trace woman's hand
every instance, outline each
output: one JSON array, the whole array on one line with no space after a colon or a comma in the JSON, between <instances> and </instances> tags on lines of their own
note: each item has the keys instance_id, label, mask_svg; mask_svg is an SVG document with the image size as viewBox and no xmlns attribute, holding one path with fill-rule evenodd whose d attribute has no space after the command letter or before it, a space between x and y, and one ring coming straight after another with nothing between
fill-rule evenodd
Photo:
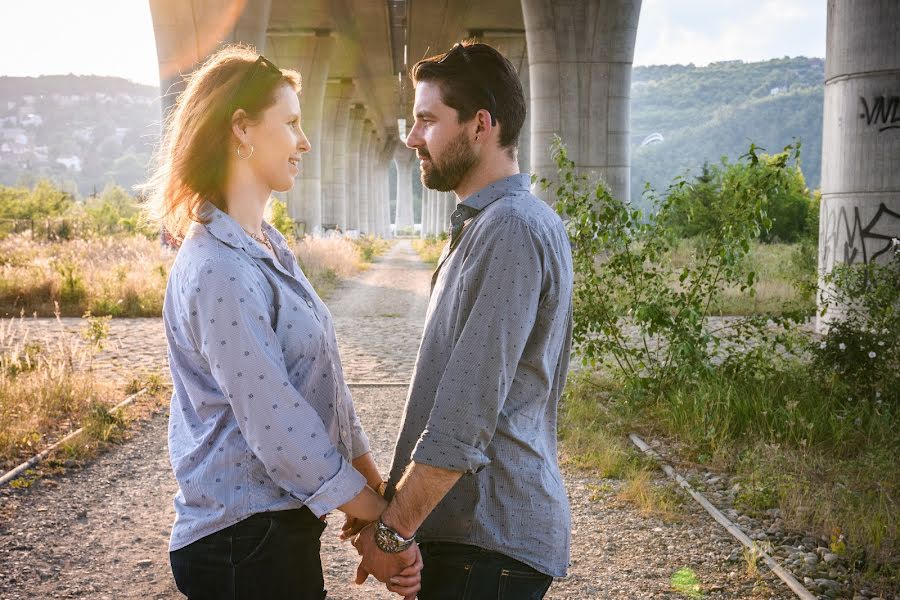
<instances>
[{"instance_id":1,"label":"woman's hand","mask_svg":"<svg viewBox=\"0 0 900 600\"><path fill-rule=\"evenodd\" d=\"M370 487L366 485L359 494L338 508L350 518L357 519L370 523L378 519L383 511L387 508L387 501Z\"/></svg>"},{"instance_id":2,"label":"woman's hand","mask_svg":"<svg viewBox=\"0 0 900 600\"><path fill-rule=\"evenodd\" d=\"M349 540L357 534L371 522L360 519L347 515L341 529L340 538L343 542Z\"/></svg>"}]
</instances>

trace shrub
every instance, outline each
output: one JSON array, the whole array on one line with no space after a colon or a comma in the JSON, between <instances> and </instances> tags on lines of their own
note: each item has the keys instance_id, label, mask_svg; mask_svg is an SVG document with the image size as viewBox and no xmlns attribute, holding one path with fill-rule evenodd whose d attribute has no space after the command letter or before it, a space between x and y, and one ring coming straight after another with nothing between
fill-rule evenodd
<instances>
[{"instance_id":1,"label":"shrub","mask_svg":"<svg viewBox=\"0 0 900 600\"><path fill-rule=\"evenodd\" d=\"M762 202L761 225L757 238L768 243L777 241L791 243L809 236L811 231L817 231L818 222L811 223L810 214L814 212L815 200L811 197L799 166L800 144L788 146L782 153L772 155L758 154L755 147L751 148L750 161L731 163L723 157L720 165L704 164L701 174L688 184L679 186L670 191L676 196L672 201L669 217L677 233L684 237L716 235L720 228L728 226L734 204L727 195L737 181L741 180L756 187L754 191Z\"/></svg>"},{"instance_id":2,"label":"shrub","mask_svg":"<svg viewBox=\"0 0 900 600\"><path fill-rule=\"evenodd\" d=\"M872 263L836 266L832 271L824 276L820 296L823 317L830 309L836 313L829 319L826 336L811 345L812 364L820 377L836 379L845 386L848 395L859 401L886 400L900 406L900 242L895 241L887 264Z\"/></svg>"},{"instance_id":3,"label":"shrub","mask_svg":"<svg viewBox=\"0 0 900 600\"><path fill-rule=\"evenodd\" d=\"M296 223L288 214L286 203L273 196L269 201L267 221L281 233L288 240L293 240L296 236Z\"/></svg>"},{"instance_id":4,"label":"shrub","mask_svg":"<svg viewBox=\"0 0 900 600\"><path fill-rule=\"evenodd\" d=\"M776 347L790 350L793 346L789 325L802 316L788 312L786 316L754 315L729 321L714 332L707 327L707 317L726 287L752 294L757 280L756 272L746 269L745 260L751 250L751 244L768 226L766 190L785 175L790 148L776 160L761 160L752 144L741 169L735 169L723 182L719 225L714 234L698 242L690 259L677 267L671 261L678 242L675 216L684 197L679 192L687 184L677 180L661 199L648 189L647 196L655 210L649 215L610 195L602 181L591 187L586 178L579 175L558 138L552 149L559 169L557 210L567 218L575 271L573 339L585 363L613 365L630 386L651 388L652 395L660 396L671 386L700 376L721 362L734 369L754 369L753 359Z\"/></svg>"}]
</instances>

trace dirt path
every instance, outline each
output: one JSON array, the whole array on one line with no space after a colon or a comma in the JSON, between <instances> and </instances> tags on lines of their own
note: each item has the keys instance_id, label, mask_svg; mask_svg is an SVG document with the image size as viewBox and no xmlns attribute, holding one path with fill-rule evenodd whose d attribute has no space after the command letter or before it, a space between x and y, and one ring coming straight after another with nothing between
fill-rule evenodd
<instances>
[{"instance_id":1,"label":"dirt path","mask_svg":"<svg viewBox=\"0 0 900 600\"><path fill-rule=\"evenodd\" d=\"M166 414L159 414L143 424L129 442L114 449L84 469L38 483L28 491L0 489L4 522L0 523L0 598L181 599L171 579L166 549L175 488L166 454ZM570 577L555 583L547 597L554 600L674 598L690 597L672 591L672 575L682 567L694 570L706 598L792 598L782 585L754 590L754 581L744 575L744 564L726 560L739 545L690 503L680 524L668 524L640 515L633 507L614 498L620 482L566 472L566 481L573 508L573 547ZM329 303L336 322L346 373L351 382L357 409L370 437L379 467L387 469L419 341L427 300L430 269L420 262L406 241L400 242L368 271L341 287ZM136 369L160 370L165 368L165 346L159 320L122 320L112 322L109 348L96 360L115 377L123 378ZM356 565L355 550L335 541L341 520L335 516L323 536L323 562L330 599L351 600L396 598L371 580L361 588L348 583ZM60 328L79 328L78 320L63 320L61 324L48 319L29 323L34 337L53 337ZM395 382L401 385L375 386L366 384Z\"/></svg>"}]
</instances>

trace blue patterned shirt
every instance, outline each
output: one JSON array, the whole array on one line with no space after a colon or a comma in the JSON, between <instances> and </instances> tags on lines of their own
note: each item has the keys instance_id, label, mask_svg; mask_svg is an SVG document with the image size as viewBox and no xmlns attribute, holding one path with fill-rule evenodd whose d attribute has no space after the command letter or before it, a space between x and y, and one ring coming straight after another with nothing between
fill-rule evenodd
<instances>
[{"instance_id":1,"label":"blue patterned shirt","mask_svg":"<svg viewBox=\"0 0 900 600\"><path fill-rule=\"evenodd\" d=\"M168 281L163 313L174 392L171 401L169 428L169 455L179 487L174 500L176 516L169 547L174 551L258 512L308 507L319 517L356 496L367 482L349 461L369 451L369 443L353 408L349 389L345 384L331 316L300 269L284 238L266 222L262 227L274 246L277 261L257 243L228 215L208 204L209 224L193 223L177 256Z\"/></svg>"},{"instance_id":2,"label":"blue patterned shirt","mask_svg":"<svg viewBox=\"0 0 900 600\"><path fill-rule=\"evenodd\" d=\"M569 557L570 510L557 459L557 408L568 368L572 329L573 264L565 226L554 210L529 192L529 174L519 174L494 182L462 202L479 212L464 225L458 246L450 253L448 244L441 258L427 313L424 331L390 474L391 485L396 485L410 461L465 473L418 529L418 540L465 543L503 553L552 576L565 576Z\"/></svg>"}]
</instances>

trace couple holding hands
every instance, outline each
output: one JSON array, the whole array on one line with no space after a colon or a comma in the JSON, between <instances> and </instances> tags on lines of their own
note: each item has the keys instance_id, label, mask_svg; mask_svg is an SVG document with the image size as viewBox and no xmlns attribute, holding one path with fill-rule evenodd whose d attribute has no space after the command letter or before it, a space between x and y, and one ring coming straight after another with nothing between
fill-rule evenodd
<instances>
[{"instance_id":1,"label":"couple holding hands","mask_svg":"<svg viewBox=\"0 0 900 600\"><path fill-rule=\"evenodd\" d=\"M168 283L163 311L174 390L169 423L169 453L178 486L169 558L177 586L189 599L318 599L326 597L319 551L325 515L337 509L346 514L341 537L352 541L361 556L356 583L373 575L399 596L411 599L540 599L568 567L570 511L557 460L556 433L557 406L566 377L572 329L572 259L565 228L555 211L529 192L530 176L517 171L516 148L526 109L521 83L512 64L489 45L465 42L413 66L415 122L405 142L419 157L422 183L432 189L455 192L460 201L449 222L450 239L435 270L424 330L387 481L383 481L345 383L331 315L302 272L282 235L262 218L271 192L291 189L309 143L301 128L299 73L280 69L248 48L228 45L193 73L166 121L160 163L146 187L151 210L181 243Z\"/></svg>"}]
</instances>

